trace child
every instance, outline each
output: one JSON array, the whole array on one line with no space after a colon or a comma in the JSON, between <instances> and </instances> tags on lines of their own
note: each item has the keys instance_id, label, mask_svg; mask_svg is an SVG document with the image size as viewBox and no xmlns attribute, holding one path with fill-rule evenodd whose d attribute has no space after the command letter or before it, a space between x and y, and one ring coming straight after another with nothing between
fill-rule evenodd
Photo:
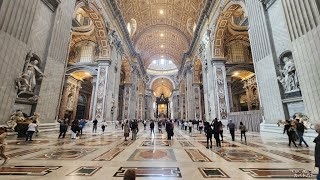
<instances>
[{"instance_id":1,"label":"child","mask_svg":"<svg viewBox=\"0 0 320 180\"><path fill-rule=\"evenodd\" d=\"M5 153L5 149L6 145L5 140L7 134L6 133L6 128L2 127L0 127L0 156L4 158L4 160L3 164L6 164L9 159L4 153Z\"/></svg>"},{"instance_id":2,"label":"child","mask_svg":"<svg viewBox=\"0 0 320 180\"><path fill-rule=\"evenodd\" d=\"M106 125L105 122L106 121L102 122L102 132L104 133Z\"/></svg>"}]
</instances>

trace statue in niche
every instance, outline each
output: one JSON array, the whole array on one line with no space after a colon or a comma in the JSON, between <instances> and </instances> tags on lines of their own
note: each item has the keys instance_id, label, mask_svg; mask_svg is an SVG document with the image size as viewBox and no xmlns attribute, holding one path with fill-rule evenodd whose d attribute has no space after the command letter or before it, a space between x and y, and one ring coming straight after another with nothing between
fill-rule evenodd
<instances>
[{"instance_id":1,"label":"statue in niche","mask_svg":"<svg viewBox=\"0 0 320 180\"><path fill-rule=\"evenodd\" d=\"M17 97L19 97L23 95L24 94L28 95L29 100L37 101L37 97L34 93L35 88L39 83L45 75L43 73L40 69L39 66L39 62L31 52L29 52L26 58L25 63L22 74L15 80L16 85L16 89L18 89L18 92ZM30 96L34 96L34 98L32 97Z\"/></svg>"},{"instance_id":2,"label":"statue in niche","mask_svg":"<svg viewBox=\"0 0 320 180\"><path fill-rule=\"evenodd\" d=\"M278 76L278 79L284 89L285 93L289 93L293 92L298 91L300 90L299 85L298 77L296 72L296 68L293 59L288 57L284 57L283 60L284 65L280 71L281 75L282 76Z\"/></svg>"},{"instance_id":3,"label":"statue in niche","mask_svg":"<svg viewBox=\"0 0 320 180\"><path fill-rule=\"evenodd\" d=\"M67 109L69 110L73 110L74 102L74 96L72 92L70 95L69 93L67 104Z\"/></svg>"}]
</instances>

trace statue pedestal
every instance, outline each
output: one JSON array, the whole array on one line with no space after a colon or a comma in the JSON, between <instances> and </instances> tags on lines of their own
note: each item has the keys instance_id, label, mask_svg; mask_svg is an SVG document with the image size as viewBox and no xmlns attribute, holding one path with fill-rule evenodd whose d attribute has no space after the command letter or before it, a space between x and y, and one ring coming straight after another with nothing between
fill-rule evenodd
<instances>
[{"instance_id":1,"label":"statue pedestal","mask_svg":"<svg viewBox=\"0 0 320 180\"><path fill-rule=\"evenodd\" d=\"M29 123L17 123L17 126L15 128L15 132L19 133L18 134L18 138L22 137L26 137L26 131L27 133Z\"/></svg>"}]
</instances>

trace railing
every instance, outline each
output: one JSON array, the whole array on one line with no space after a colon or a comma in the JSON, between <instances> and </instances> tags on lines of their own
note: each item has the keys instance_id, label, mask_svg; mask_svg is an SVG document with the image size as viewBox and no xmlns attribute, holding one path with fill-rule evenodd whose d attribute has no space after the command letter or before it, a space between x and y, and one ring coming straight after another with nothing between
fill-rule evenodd
<instances>
[{"instance_id":1,"label":"railing","mask_svg":"<svg viewBox=\"0 0 320 180\"><path fill-rule=\"evenodd\" d=\"M258 132L260 132L260 124L261 124L263 120L262 115L263 117L263 111L261 110L256 110L254 111L235 112L233 112L228 114L228 119L235 123L236 124L236 128L239 128L240 122L244 122L243 123L249 131Z\"/></svg>"}]
</instances>

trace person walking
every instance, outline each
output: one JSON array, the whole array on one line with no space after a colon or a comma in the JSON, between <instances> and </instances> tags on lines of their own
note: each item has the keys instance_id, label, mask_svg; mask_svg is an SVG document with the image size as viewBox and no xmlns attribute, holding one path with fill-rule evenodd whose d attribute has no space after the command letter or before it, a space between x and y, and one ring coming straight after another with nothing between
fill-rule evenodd
<instances>
[{"instance_id":1,"label":"person walking","mask_svg":"<svg viewBox=\"0 0 320 180\"><path fill-rule=\"evenodd\" d=\"M163 134L161 133L163 133L162 130L162 122L160 121L158 121L158 129L159 133Z\"/></svg>"},{"instance_id":2,"label":"person walking","mask_svg":"<svg viewBox=\"0 0 320 180\"><path fill-rule=\"evenodd\" d=\"M128 138L130 133L130 129L128 121L127 120L124 124L124 133L125 141L127 141L127 137Z\"/></svg>"},{"instance_id":3,"label":"person walking","mask_svg":"<svg viewBox=\"0 0 320 180\"><path fill-rule=\"evenodd\" d=\"M79 121L78 120L74 120L72 123L71 128L71 139L76 139L77 133L79 130Z\"/></svg>"},{"instance_id":4,"label":"person walking","mask_svg":"<svg viewBox=\"0 0 320 180\"><path fill-rule=\"evenodd\" d=\"M6 148L6 144L5 139L7 135L6 131L7 133L7 131L5 127L0 127L0 158L1 156L4 160L3 165L6 164L9 159L5 154Z\"/></svg>"},{"instance_id":5,"label":"person walking","mask_svg":"<svg viewBox=\"0 0 320 180\"><path fill-rule=\"evenodd\" d=\"M29 141L33 141L32 138L32 137L38 126L36 123L38 123L34 120L33 122L28 125L28 128L26 136L27 134L26 139L27 142L29 139Z\"/></svg>"},{"instance_id":6,"label":"person walking","mask_svg":"<svg viewBox=\"0 0 320 180\"><path fill-rule=\"evenodd\" d=\"M167 140L171 140L172 134L171 136L172 129L171 125L172 127L172 125L168 119L166 122L165 128L166 127L167 136Z\"/></svg>"},{"instance_id":7,"label":"person walking","mask_svg":"<svg viewBox=\"0 0 320 180\"><path fill-rule=\"evenodd\" d=\"M138 130L138 125L137 120L134 120L132 123L131 127L132 135L132 140L136 140L136 138Z\"/></svg>"},{"instance_id":8,"label":"person walking","mask_svg":"<svg viewBox=\"0 0 320 180\"><path fill-rule=\"evenodd\" d=\"M303 123L299 121L301 120L297 119L296 120L296 129L299 139L299 146L302 146L302 142L307 146L305 147L309 147L305 140L304 139L303 134L304 136L305 127Z\"/></svg>"},{"instance_id":9,"label":"person walking","mask_svg":"<svg viewBox=\"0 0 320 180\"><path fill-rule=\"evenodd\" d=\"M314 153L315 160L315 167L319 167L318 168L317 180L320 180L320 123L316 123L318 124L315 124L314 128L315 130L318 134L318 135L314 140L313 142L315 143L315 155Z\"/></svg>"},{"instance_id":10,"label":"person walking","mask_svg":"<svg viewBox=\"0 0 320 180\"><path fill-rule=\"evenodd\" d=\"M191 119L188 124L189 130L189 134L192 133L192 127L193 125Z\"/></svg>"},{"instance_id":11,"label":"person walking","mask_svg":"<svg viewBox=\"0 0 320 180\"><path fill-rule=\"evenodd\" d=\"M144 130L146 130L146 126L147 124L145 119L143 122Z\"/></svg>"},{"instance_id":12,"label":"person walking","mask_svg":"<svg viewBox=\"0 0 320 180\"><path fill-rule=\"evenodd\" d=\"M211 148L212 150L212 138L213 130L211 126L207 121L204 126L205 128L205 134L207 138L207 144L206 148L209 149L209 147ZM210 143L210 147L209 145L209 141Z\"/></svg>"},{"instance_id":13,"label":"person walking","mask_svg":"<svg viewBox=\"0 0 320 180\"><path fill-rule=\"evenodd\" d=\"M187 131L188 125L188 123L185 119L184 126L185 131Z\"/></svg>"},{"instance_id":14,"label":"person walking","mask_svg":"<svg viewBox=\"0 0 320 180\"><path fill-rule=\"evenodd\" d=\"M65 138L66 133L68 128L68 124L67 124L66 120L60 120L58 121L60 124L59 132L60 131L58 138L60 138L62 135L62 138Z\"/></svg>"},{"instance_id":15,"label":"person walking","mask_svg":"<svg viewBox=\"0 0 320 180\"><path fill-rule=\"evenodd\" d=\"M198 128L200 132L200 135L202 133L204 125L203 121L200 121L198 125Z\"/></svg>"},{"instance_id":16,"label":"person walking","mask_svg":"<svg viewBox=\"0 0 320 180\"><path fill-rule=\"evenodd\" d=\"M232 141L235 141L235 124L231 121L233 120L229 120L229 123L227 125L227 130L228 128L231 135L232 139Z\"/></svg>"},{"instance_id":17,"label":"person walking","mask_svg":"<svg viewBox=\"0 0 320 180\"><path fill-rule=\"evenodd\" d=\"M287 133L288 137L289 144L288 145L290 148L291 146L291 141L295 146L296 148L297 146L294 139L295 139L295 134L296 134L293 127L291 123L291 121L287 120L286 121L286 126L285 124L283 134L286 133Z\"/></svg>"},{"instance_id":18,"label":"person walking","mask_svg":"<svg viewBox=\"0 0 320 180\"><path fill-rule=\"evenodd\" d=\"M215 118L213 122L213 131L214 137L216 141L216 145L217 147L221 147L221 142L219 136L221 124L218 122L217 118Z\"/></svg>"},{"instance_id":19,"label":"person walking","mask_svg":"<svg viewBox=\"0 0 320 180\"><path fill-rule=\"evenodd\" d=\"M101 125L102 131L103 134L105 131L106 126L106 122L104 120L101 124L103 125Z\"/></svg>"},{"instance_id":20,"label":"person walking","mask_svg":"<svg viewBox=\"0 0 320 180\"><path fill-rule=\"evenodd\" d=\"M81 119L79 123L79 131L80 135L82 135L84 126L85 126L85 122L86 123L84 119Z\"/></svg>"},{"instance_id":21,"label":"person walking","mask_svg":"<svg viewBox=\"0 0 320 180\"><path fill-rule=\"evenodd\" d=\"M94 119L93 122L93 128L92 132L95 133L96 133L97 129L98 120L96 119Z\"/></svg>"},{"instance_id":22,"label":"person walking","mask_svg":"<svg viewBox=\"0 0 320 180\"><path fill-rule=\"evenodd\" d=\"M220 121L217 122L220 124L219 133L220 137L221 135L221 140L223 143L223 130L224 126L222 122Z\"/></svg>"},{"instance_id":23,"label":"person walking","mask_svg":"<svg viewBox=\"0 0 320 180\"><path fill-rule=\"evenodd\" d=\"M243 138L243 135L246 143L246 135L247 129L245 125L241 122L240 121L240 126L239 127L241 134L241 142Z\"/></svg>"},{"instance_id":24,"label":"person walking","mask_svg":"<svg viewBox=\"0 0 320 180\"><path fill-rule=\"evenodd\" d=\"M155 125L153 119L150 124L151 135L154 134L154 129Z\"/></svg>"}]
</instances>

